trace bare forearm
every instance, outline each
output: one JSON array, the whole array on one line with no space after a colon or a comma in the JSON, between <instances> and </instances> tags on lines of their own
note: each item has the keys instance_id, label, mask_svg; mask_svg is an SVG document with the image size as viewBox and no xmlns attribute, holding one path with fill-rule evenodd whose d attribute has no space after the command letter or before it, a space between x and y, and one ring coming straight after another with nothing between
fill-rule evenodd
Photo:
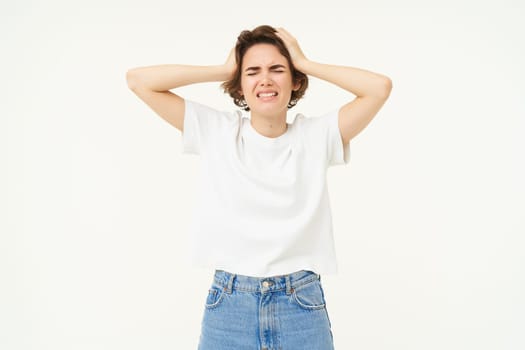
<instances>
[{"instance_id":1,"label":"bare forearm","mask_svg":"<svg viewBox=\"0 0 525 350\"><path fill-rule=\"evenodd\" d=\"M224 81L230 78L230 73L226 65L201 66L171 64L159 65L140 67L129 69L126 75L129 87L132 89L137 87L150 89L156 91L166 91L175 88L196 83L219 81Z\"/></svg>"},{"instance_id":2,"label":"bare forearm","mask_svg":"<svg viewBox=\"0 0 525 350\"><path fill-rule=\"evenodd\" d=\"M324 64L306 59L297 64L296 68L304 73L332 83L352 93L357 96L376 96L383 97L389 95L391 88L391 81L388 77L359 68Z\"/></svg>"}]
</instances>

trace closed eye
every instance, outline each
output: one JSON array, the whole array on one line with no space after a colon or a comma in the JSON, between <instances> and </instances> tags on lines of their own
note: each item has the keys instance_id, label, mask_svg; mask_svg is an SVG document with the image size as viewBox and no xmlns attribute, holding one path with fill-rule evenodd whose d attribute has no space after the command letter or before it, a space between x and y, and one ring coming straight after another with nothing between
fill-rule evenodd
<instances>
[{"instance_id":1,"label":"closed eye","mask_svg":"<svg viewBox=\"0 0 525 350\"><path fill-rule=\"evenodd\" d=\"M280 73L285 71L285 66L284 66L280 64L275 64L277 65L272 65L270 68L271 70L275 72L279 72Z\"/></svg>"}]
</instances>

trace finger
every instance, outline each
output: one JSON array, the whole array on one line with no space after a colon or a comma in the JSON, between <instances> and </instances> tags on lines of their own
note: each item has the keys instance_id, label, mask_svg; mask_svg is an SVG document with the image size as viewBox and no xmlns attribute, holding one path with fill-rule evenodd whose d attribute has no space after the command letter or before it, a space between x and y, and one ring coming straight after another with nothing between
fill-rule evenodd
<instances>
[{"instance_id":1,"label":"finger","mask_svg":"<svg viewBox=\"0 0 525 350\"><path fill-rule=\"evenodd\" d=\"M277 36L282 40L287 47L290 47L292 42L291 38L283 32L276 32Z\"/></svg>"},{"instance_id":2,"label":"finger","mask_svg":"<svg viewBox=\"0 0 525 350\"><path fill-rule=\"evenodd\" d=\"M280 35L289 39L293 38L293 36L285 29L281 27L277 29L277 34L281 34Z\"/></svg>"},{"instance_id":3,"label":"finger","mask_svg":"<svg viewBox=\"0 0 525 350\"><path fill-rule=\"evenodd\" d=\"M295 38L283 28L279 28L279 29L276 34L288 45L292 45L292 44L295 40Z\"/></svg>"}]
</instances>

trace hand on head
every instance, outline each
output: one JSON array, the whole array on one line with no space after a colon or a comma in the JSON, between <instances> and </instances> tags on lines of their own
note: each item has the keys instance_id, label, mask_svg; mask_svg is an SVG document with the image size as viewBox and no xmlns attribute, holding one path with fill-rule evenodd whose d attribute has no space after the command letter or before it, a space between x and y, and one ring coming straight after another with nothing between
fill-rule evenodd
<instances>
[{"instance_id":1,"label":"hand on head","mask_svg":"<svg viewBox=\"0 0 525 350\"><path fill-rule=\"evenodd\" d=\"M233 47L230 51L229 55L224 65L226 69L229 73L231 75L233 75L235 72L237 64L235 56L235 47Z\"/></svg>"},{"instance_id":2,"label":"hand on head","mask_svg":"<svg viewBox=\"0 0 525 350\"><path fill-rule=\"evenodd\" d=\"M290 54L293 64L299 71L302 63L307 60L298 43L296 38L294 37L287 31L283 28L278 28L276 33L278 37L282 39L286 46Z\"/></svg>"}]
</instances>

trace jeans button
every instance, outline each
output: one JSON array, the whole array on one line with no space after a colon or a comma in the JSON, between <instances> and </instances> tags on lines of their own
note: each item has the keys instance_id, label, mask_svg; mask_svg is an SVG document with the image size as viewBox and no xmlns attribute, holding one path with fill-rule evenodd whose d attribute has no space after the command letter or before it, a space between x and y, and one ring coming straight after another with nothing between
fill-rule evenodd
<instances>
[{"instance_id":1,"label":"jeans button","mask_svg":"<svg viewBox=\"0 0 525 350\"><path fill-rule=\"evenodd\" d=\"M263 281L262 285L264 288L268 288L270 284L268 281ZM266 350L266 348L263 348L263 350Z\"/></svg>"}]
</instances>

